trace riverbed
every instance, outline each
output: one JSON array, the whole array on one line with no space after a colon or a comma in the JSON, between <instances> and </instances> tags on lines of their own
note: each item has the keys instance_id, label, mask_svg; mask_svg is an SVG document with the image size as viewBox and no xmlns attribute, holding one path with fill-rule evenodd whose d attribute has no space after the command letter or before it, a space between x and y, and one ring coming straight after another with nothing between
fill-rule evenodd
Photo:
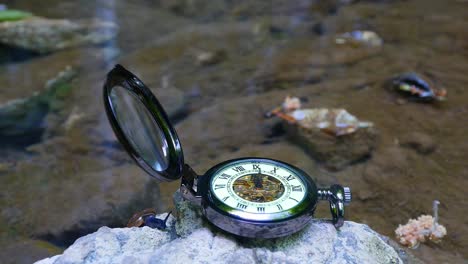
<instances>
[{"instance_id":1,"label":"riverbed","mask_svg":"<svg viewBox=\"0 0 468 264\"><path fill-rule=\"evenodd\" d=\"M468 263L468 221L463 212L468 208L466 193L468 186L468 92L466 88L468 63L468 2L463 0L443 1L233 1L113 1L40 1L13 0L4 2L9 8L23 10L48 18L77 20L95 18L116 24L120 30L114 39L97 45L83 45L45 54L41 54L0 44L0 105L18 98L27 98L44 90L48 81L67 68L75 69L78 74L67 84L71 87L45 114L37 128L26 133L0 138L0 225L1 260L26 263L59 253L80 236L93 232L101 226L123 227L134 212L151 207L162 213L172 208L172 195L178 188L178 182L161 183L149 177L131 160L117 141L107 120L102 101L102 88L108 71L118 62L141 78L160 100L174 123L184 151L185 161L201 174L221 161L246 156L269 157L287 162L303 169L321 186L337 183L352 187L353 200L347 211L346 219L366 224L380 233L394 239L394 229L421 214L432 214L432 200L440 200L439 222L447 228L447 236L439 243L425 243L410 252L427 263ZM265 119L264 113L281 104L287 95L301 97L305 108L343 108L359 118L374 123L378 142L369 156L339 169L330 169L287 135L287 124L277 119ZM387 88L388 80L405 72L415 72L436 86L447 90L447 100L427 103L411 100ZM336 37L355 30L375 32L382 40L381 45L340 44ZM330 218L327 204L320 204L315 217Z\"/></svg>"}]
</instances>

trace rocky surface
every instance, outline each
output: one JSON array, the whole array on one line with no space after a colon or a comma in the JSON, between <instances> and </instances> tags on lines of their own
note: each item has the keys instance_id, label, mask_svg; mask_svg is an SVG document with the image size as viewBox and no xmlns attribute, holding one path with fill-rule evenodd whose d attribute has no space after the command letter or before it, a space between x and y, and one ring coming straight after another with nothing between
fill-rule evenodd
<instances>
[{"instance_id":1,"label":"rocky surface","mask_svg":"<svg viewBox=\"0 0 468 264\"><path fill-rule=\"evenodd\" d=\"M52 263L186 263L323 263L403 263L397 252L389 245L374 231L367 226L352 222L346 222L340 230L336 230L328 221L315 220L302 231L287 237L268 240L261 240L237 238L214 228L200 217L200 210L184 201L176 194L176 207L179 214L177 222L171 217L167 230L161 231L146 227L140 228L121 228L111 229L107 227L102 227L96 232L79 239L61 255L37 262L41 264ZM163 218L165 214L158 217Z\"/></svg>"},{"instance_id":2,"label":"rocky surface","mask_svg":"<svg viewBox=\"0 0 468 264\"><path fill-rule=\"evenodd\" d=\"M251 243L236 241L235 238L218 233L214 233L206 228L196 230L188 237L172 240L170 233L156 230L145 227L141 228L111 229L104 226L95 233L79 239L61 255L37 262L42 264L51 263L185 263L298 263L323 263L403 263L394 249L388 245L373 231L364 225L357 224L352 222L346 222L339 233L330 223L317 221L313 223L305 230L299 234L289 238Z\"/></svg>"},{"instance_id":3,"label":"rocky surface","mask_svg":"<svg viewBox=\"0 0 468 264\"><path fill-rule=\"evenodd\" d=\"M115 24L96 20L75 22L64 19L50 19L38 17L32 17L27 19L16 21L8 21L0 23L0 43L7 45L34 51L40 53L46 53L77 46L85 44L98 44L113 39L117 32L117 27Z\"/></svg>"}]
</instances>

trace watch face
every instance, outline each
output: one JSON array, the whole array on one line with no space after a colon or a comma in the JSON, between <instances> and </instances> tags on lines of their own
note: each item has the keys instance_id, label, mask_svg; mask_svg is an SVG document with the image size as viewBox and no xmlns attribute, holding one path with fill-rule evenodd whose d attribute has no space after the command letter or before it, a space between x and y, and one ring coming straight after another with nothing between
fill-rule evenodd
<instances>
[{"instance_id":1,"label":"watch face","mask_svg":"<svg viewBox=\"0 0 468 264\"><path fill-rule=\"evenodd\" d=\"M307 185L301 176L295 170L284 164L266 159L246 159L246 160L229 163L216 172L211 178L210 188L212 193L222 204L226 208L231 208L244 213L238 216L253 216L257 219L267 219L263 216L287 212L301 204L306 197L308 192Z\"/></svg>"}]
</instances>

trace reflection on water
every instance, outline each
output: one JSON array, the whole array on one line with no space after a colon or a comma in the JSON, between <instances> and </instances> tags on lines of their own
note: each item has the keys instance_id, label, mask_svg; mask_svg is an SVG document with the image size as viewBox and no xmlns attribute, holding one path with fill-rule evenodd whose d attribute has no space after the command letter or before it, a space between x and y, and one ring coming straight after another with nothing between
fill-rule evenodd
<instances>
[{"instance_id":1,"label":"reflection on water","mask_svg":"<svg viewBox=\"0 0 468 264\"><path fill-rule=\"evenodd\" d=\"M56 93L39 125L45 129L33 134L18 134L15 138L27 139L28 146L12 144L0 146L0 212L2 259L14 259L18 251L27 252L24 263L62 251L55 245L64 245L101 226L124 226L133 213L153 206L158 211L167 211L171 206L172 193L177 189L178 183L158 183L150 179L134 164L116 141L104 113L101 90L107 72L117 61L139 76L151 88L172 118L177 121L176 128L184 148L185 160L200 173L223 160L245 156L261 156L279 159L305 169L321 186L337 182L353 188L355 199L347 211L349 220L365 223L382 234L392 237L397 226L424 213L430 214L432 200L440 200L440 223L447 227L448 235L441 244L426 244L411 252L430 263L458 263L467 258L468 229L460 209L468 207L465 197L468 175L466 168L468 95L466 91L468 59L468 24L465 1L216 1L89 1L65 1L51 0L35 2L19 0L4 2L8 7L27 11L46 18L66 18L73 21L94 18L118 24L119 32L115 39L96 45L85 45L46 54L40 54L4 45L0 45L0 130L14 123L18 132L27 128L29 113L39 109L4 110L6 102L43 93L48 82L69 66L78 70L78 76L67 83L70 92ZM310 108L343 108L365 120L373 122L378 132L379 143L368 160L351 165L339 171L329 171L286 136L284 128L276 120L264 120L262 114L279 104L288 94L306 99L304 106ZM403 72L415 72L438 88L447 89L448 100L429 104L413 102L384 87L388 80ZM342 44L337 37L356 30L374 31L383 41L382 45L366 45L356 42ZM315 216L328 217L328 208L318 206ZM20 119L26 123L11 122Z\"/></svg>"}]
</instances>

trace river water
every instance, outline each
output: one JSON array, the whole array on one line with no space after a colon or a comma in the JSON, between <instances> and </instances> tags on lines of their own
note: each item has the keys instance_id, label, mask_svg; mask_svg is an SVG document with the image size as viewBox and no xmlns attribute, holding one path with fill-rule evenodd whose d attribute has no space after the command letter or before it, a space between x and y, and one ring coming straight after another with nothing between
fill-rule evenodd
<instances>
[{"instance_id":1,"label":"river water","mask_svg":"<svg viewBox=\"0 0 468 264\"><path fill-rule=\"evenodd\" d=\"M440 200L440 221L447 229L447 235L440 244L427 243L409 251L427 263L467 263L468 231L466 189L468 185L468 92L466 88L468 63L468 2L463 0L443 1L428 0L389 1L164 1L60 1L54 0L40 1L13 0L2 2L10 8L28 11L38 16L76 20L96 18L118 24L119 32L115 39L99 45L88 45L43 55L0 45L0 104L42 91L47 81L69 66L79 72L70 84L72 88L29 134L1 138L0 157L0 227L1 260L25 263L59 253L77 238L105 225L114 227L123 226L134 212L150 207L162 212L172 208L172 196L178 183L159 183L143 173L126 154L115 138L105 116L101 95L105 76L115 63L120 63L140 77L154 92L171 116L184 149L185 161L199 173L226 159L248 156L263 156L285 161L303 169L321 186L338 182L352 187L354 199L347 212L347 220L364 223L380 233L394 239L395 227L423 214L432 214L432 200ZM377 132L377 144L370 157L338 170L330 170L287 136L279 120L264 119L263 113L280 104L287 95L305 97L304 107L342 107L361 119L373 122ZM405 72L416 72L436 86L448 90L447 101L423 103L406 100L384 87L389 78ZM336 35L354 30L375 31L383 40L381 47L336 44ZM318 206L316 217L329 217L327 205ZM203 60L203 54L213 56L209 61Z\"/></svg>"}]
</instances>

